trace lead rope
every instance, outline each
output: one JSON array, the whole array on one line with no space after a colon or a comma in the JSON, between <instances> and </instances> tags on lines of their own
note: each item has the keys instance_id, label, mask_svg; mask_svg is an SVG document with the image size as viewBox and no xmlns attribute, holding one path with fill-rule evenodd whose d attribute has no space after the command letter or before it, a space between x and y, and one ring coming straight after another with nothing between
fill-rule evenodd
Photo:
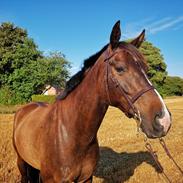
<instances>
[{"instance_id":1,"label":"lead rope","mask_svg":"<svg viewBox=\"0 0 183 183\"><path fill-rule=\"evenodd\" d=\"M148 142L146 142L145 145L146 148L153 158L155 162L159 169L160 169L161 173L163 173L164 177L166 182L171 183L171 181L167 175L164 171L164 169L158 159L157 153L153 150L152 145Z\"/></svg>"},{"instance_id":2,"label":"lead rope","mask_svg":"<svg viewBox=\"0 0 183 183\"><path fill-rule=\"evenodd\" d=\"M150 143L149 141L148 143L148 139L146 135L146 134L143 133L140 126L142 122L141 115L140 117L140 113L137 109L137 113L135 113L134 119L135 119L137 123L137 137L138 135L138 134L142 134L144 137L145 147L151 155L156 164L161 172L161 174L162 172L164 176L163 176L166 182L171 183L171 181L167 175L164 171L164 170L161 164L158 159L158 157L156 153L153 149L151 144ZM169 152L168 150L167 152Z\"/></svg>"},{"instance_id":3,"label":"lead rope","mask_svg":"<svg viewBox=\"0 0 183 183\"><path fill-rule=\"evenodd\" d=\"M174 159L170 153L163 138L160 138L159 140L161 145L162 145L163 148L168 157L172 160L174 164L178 169L183 176L183 171Z\"/></svg>"}]
</instances>

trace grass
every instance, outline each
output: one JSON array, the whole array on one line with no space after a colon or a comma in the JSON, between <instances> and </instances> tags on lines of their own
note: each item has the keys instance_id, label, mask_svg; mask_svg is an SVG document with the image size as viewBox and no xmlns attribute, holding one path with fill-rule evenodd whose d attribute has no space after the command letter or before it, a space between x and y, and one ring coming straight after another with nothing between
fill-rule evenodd
<instances>
[{"instance_id":1,"label":"grass","mask_svg":"<svg viewBox=\"0 0 183 183\"><path fill-rule=\"evenodd\" d=\"M11 114L16 112L17 110L21 105L9 105L5 106L7 105L1 105L0 103L0 114Z\"/></svg>"},{"instance_id":2,"label":"grass","mask_svg":"<svg viewBox=\"0 0 183 183\"><path fill-rule=\"evenodd\" d=\"M161 183L166 182L156 166L152 158L145 148L144 146L143 137L136 135L136 124L134 120L126 118L118 109L110 108L107 113L99 130L98 135L100 147L100 151L101 157L96 172L95 171L94 183L119 183L123 182L132 183ZM18 183L20 179L19 172L16 166L16 156L12 146L12 134L13 114L1 114L0 117L0 183ZM183 168L183 139L182 141L183 133L183 97L178 97L174 98L169 98L165 100L173 116L173 124L169 133L165 139L171 153L179 165ZM164 168L165 173L168 175L173 183L183 183L183 178L171 161L166 155L158 141L159 140L150 140L150 141L158 155L159 160Z\"/></svg>"}]
</instances>

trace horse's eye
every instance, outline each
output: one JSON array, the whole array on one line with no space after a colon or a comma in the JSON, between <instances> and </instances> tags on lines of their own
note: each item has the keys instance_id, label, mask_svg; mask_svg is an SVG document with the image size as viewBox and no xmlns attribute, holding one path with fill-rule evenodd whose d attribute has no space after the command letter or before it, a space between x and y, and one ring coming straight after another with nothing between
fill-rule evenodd
<instances>
[{"instance_id":1,"label":"horse's eye","mask_svg":"<svg viewBox=\"0 0 183 183\"><path fill-rule=\"evenodd\" d=\"M117 67L115 68L118 73L122 73L126 70L122 67Z\"/></svg>"}]
</instances>

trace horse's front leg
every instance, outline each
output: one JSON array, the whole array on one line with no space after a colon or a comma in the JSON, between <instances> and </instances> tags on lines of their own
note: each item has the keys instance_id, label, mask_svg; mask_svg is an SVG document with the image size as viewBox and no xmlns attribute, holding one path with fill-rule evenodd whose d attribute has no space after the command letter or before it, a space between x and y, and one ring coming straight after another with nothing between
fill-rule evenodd
<instances>
[{"instance_id":1,"label":"horse's front leg","mask_svg":"<svg viewBox=\"0 0 183 183\"><path fill-rule=\"evenodd\" d=\"M21 183L28 183L29 179L28 181L27 168L27 163L19 156L18 155L17 162L18 168L21 174Z\"/></svg>"}]
</instances>

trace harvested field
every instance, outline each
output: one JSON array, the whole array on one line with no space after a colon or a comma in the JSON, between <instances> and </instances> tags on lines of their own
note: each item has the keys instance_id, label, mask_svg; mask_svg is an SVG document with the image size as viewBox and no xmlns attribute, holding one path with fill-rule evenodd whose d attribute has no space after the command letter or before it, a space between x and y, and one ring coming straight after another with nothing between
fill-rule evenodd
<instances>
[{"instance_id":1,"label":"harvested field","mask_svg":"<svg viewBox=\"0 0 183 183\"><path fill-rule=\"evenodd\" d=\"M123 182L134 183L161 183L166 182L163 176L159 171L152 158L145 148L142 136L137 137L136 132L136 124L134 120L126 118L118 109L110 108L107 113L98 133L101 157L94 178L94 183L119 183ZM15 183L19 182L19 172L16 166L16 156L12 144L12 136L13 114L0 114L0 183ZM175 98L169 98L165 100L173 116L173 124L169 133L165 139L171 153L179 165L183 168L183 97L177 97ZM154 149L158 153L159 160L164 168L165 173L169 176L172 182L177 183L183 183L183 178L171 161L165 154L158 140L150 140Z\"/></svg>"}]
</instances>

